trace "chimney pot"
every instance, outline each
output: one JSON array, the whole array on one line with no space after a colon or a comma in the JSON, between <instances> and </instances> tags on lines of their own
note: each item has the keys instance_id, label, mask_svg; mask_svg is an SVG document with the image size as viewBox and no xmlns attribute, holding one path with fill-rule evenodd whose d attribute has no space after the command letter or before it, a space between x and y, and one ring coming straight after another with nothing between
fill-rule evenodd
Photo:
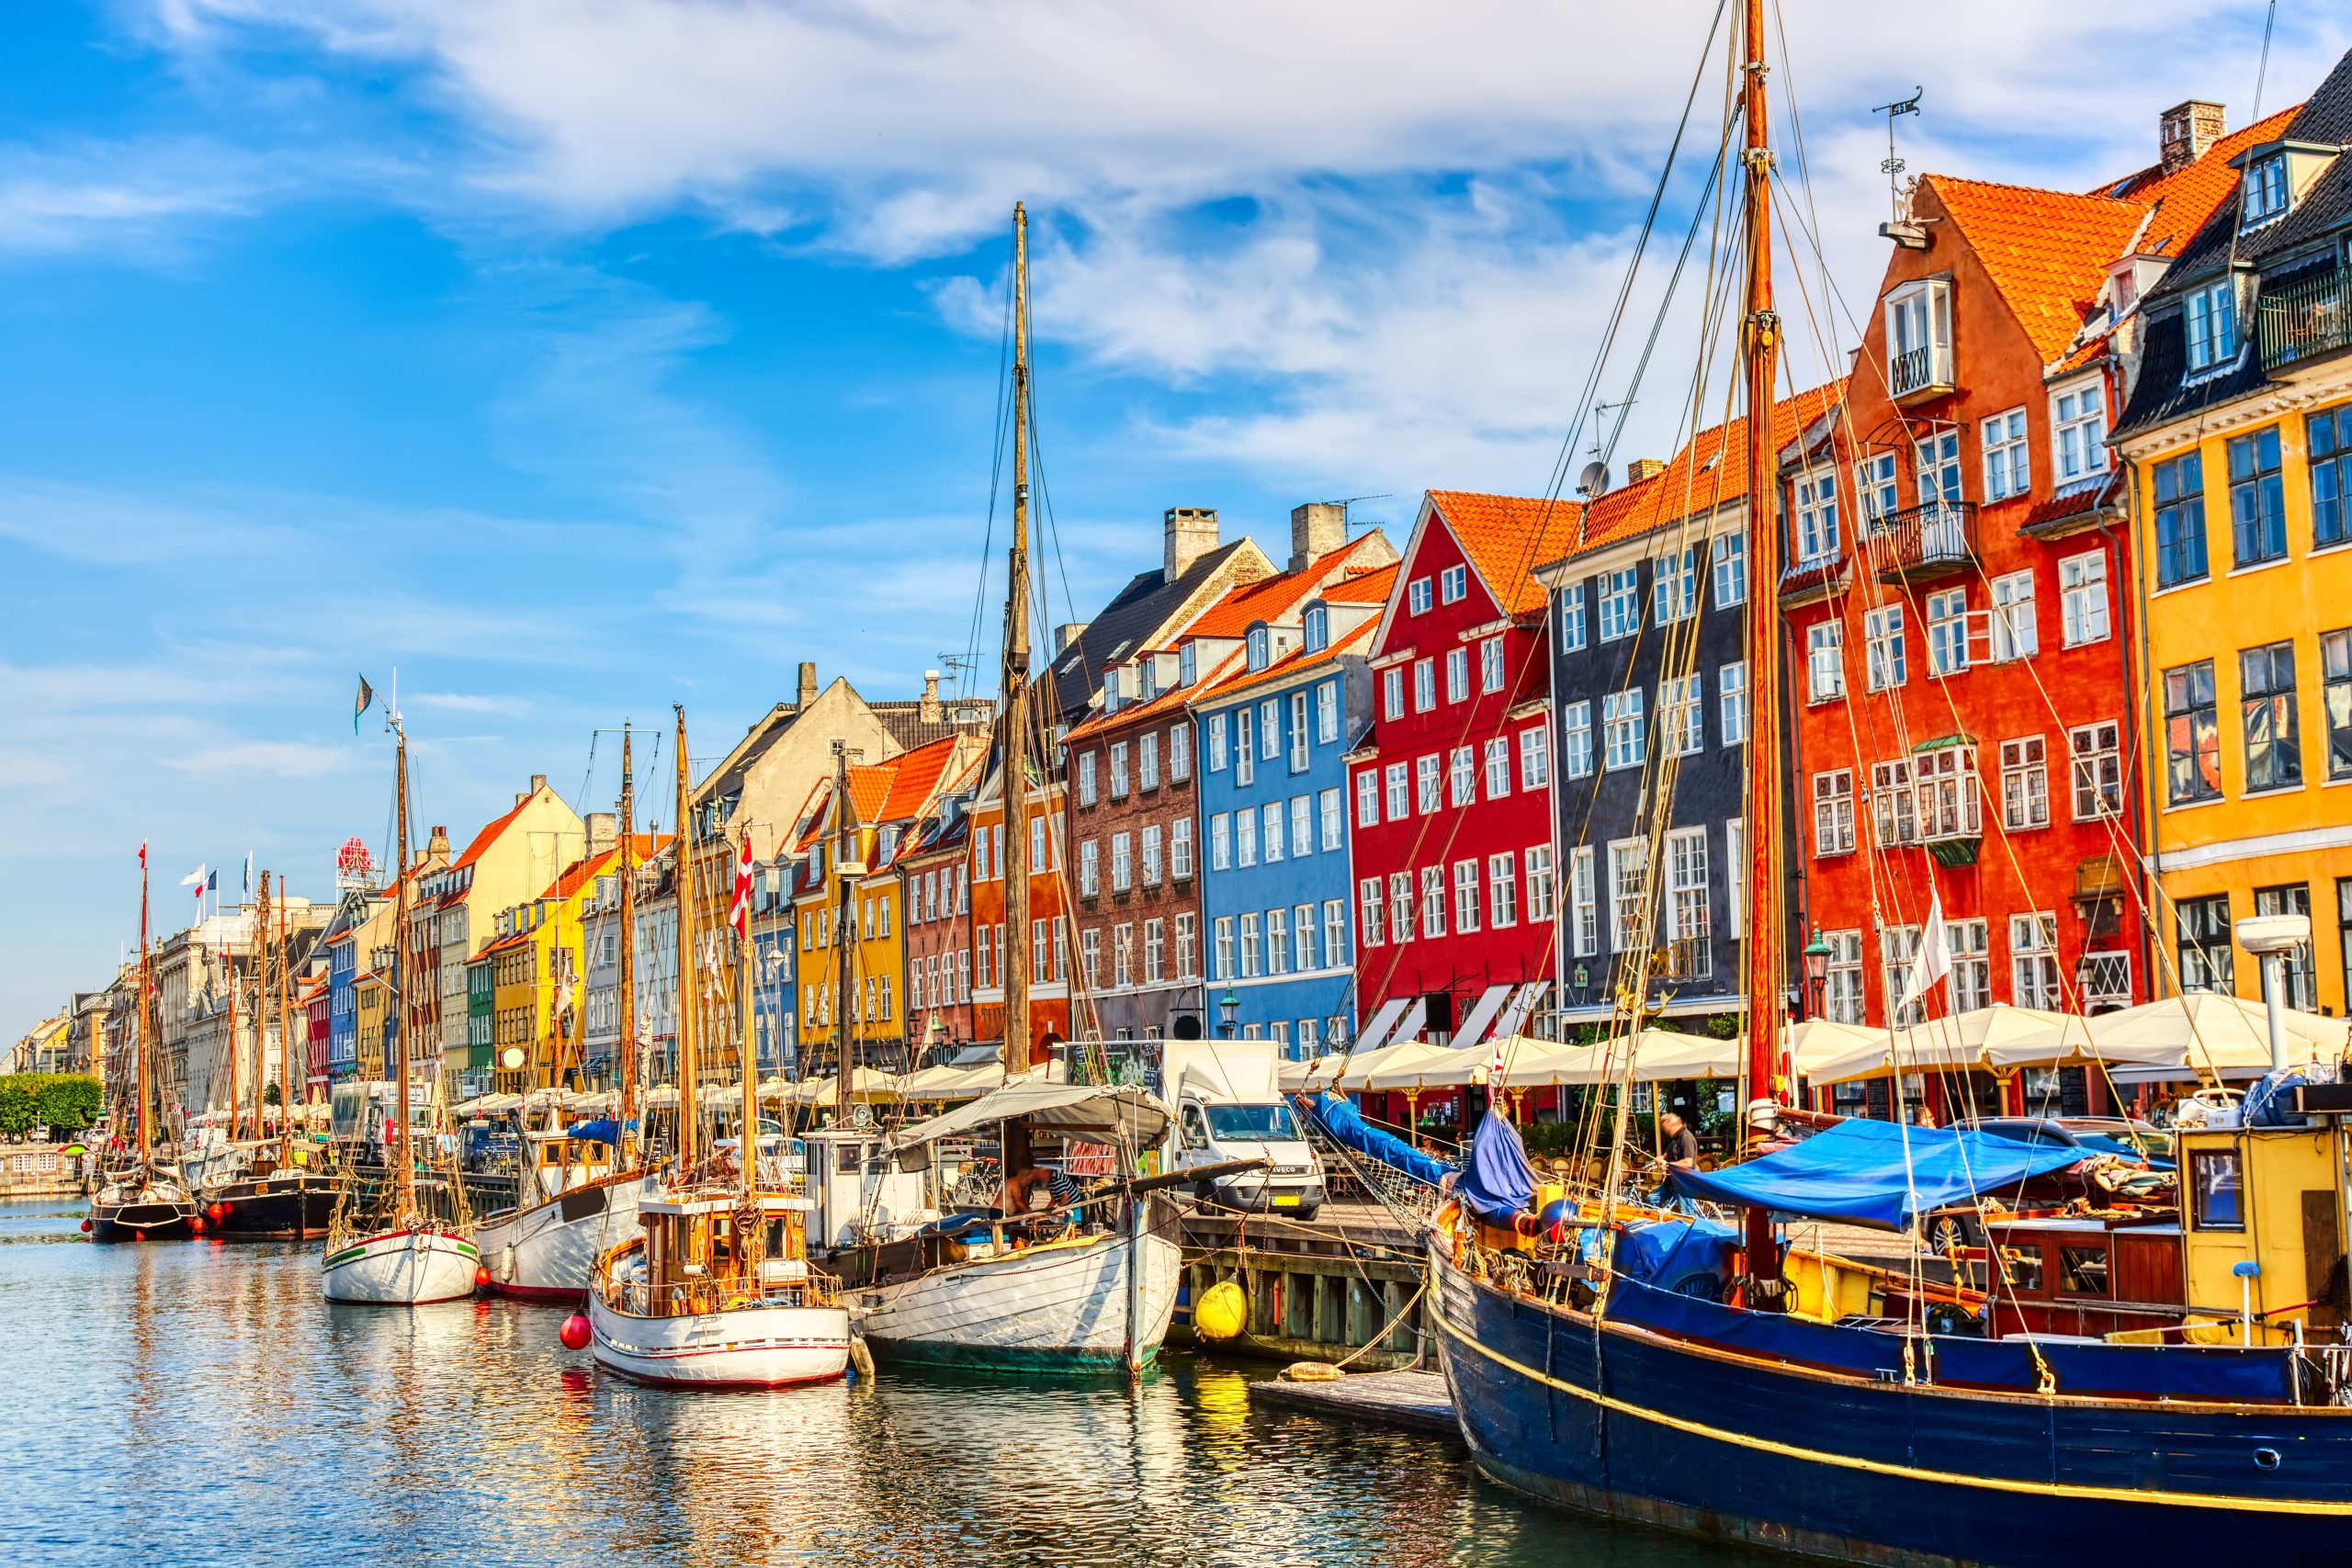
<instances>
[{"instance_id":1,"label":"chimney pot","mask_svg":"<svg viewBox=\"0 0 2352 1568\"><path fill-rule=\"evenodd\" d=\"M817 668L815 662L803 660L797 666L797 706L803 711L813 705L818 696Z\"/></svg>"},{"instance_id":2,"label":"chimney pot","mask_svg":"<svg viewBox=\"0 0 2352 1568\"><path fill-rule=\"evenodd\" d=\"M1164 581L1174 582L1201 557L1216 549L1220 542L1218 512L1215 508L1170 507L1164 513Z\"/></svg>"},{"instance_id":3,"label":"chimney pot","mask_svg":"<svg viewBox=\"0 0 2352 1568\"><path fill-rule=\"evenodd\" d=\"M1629 484L1641 482L1656 476L1663 471L1666 466L1663 460L1653 458L1635 458L1627 464L1625 482Z\"/></svg>"},{"instance_id":4,"label":"chimney pot","mask_svg":"<svg viewBox=\"0 0 2352 1568\"><path fill-rule=\"evenodd\" d=\"M2226 133L2226 111L2222 103L2202 100L2188 100L2161 113L2159 126L2160 155L2163 170L2169 175L2199 158Z\"/></svg>"},{"instance_id":5,"label":"chimney pot","mask_svg":"<svg viewBox=\"0 0 2352 1568\"><path fill-rule=\"evenodd\" d=\"M922 723L934 725L940 723L942 714L939 694L940 672L935 670L925 671L923 691L918 716Z\"/></svg>"},{"instance_id":6,"label":"chimney pot","mask_svg":"<svg viewBox=\"0 0 2352 1568\"><path fill-rule=\"evenodd\" d=\"M1346 507L1340 502L1307 502L1294 508L1291 514L1292 552L1287 569L1295 571L1343 547L1346 541Z\"/></svg>"}]
</instances>

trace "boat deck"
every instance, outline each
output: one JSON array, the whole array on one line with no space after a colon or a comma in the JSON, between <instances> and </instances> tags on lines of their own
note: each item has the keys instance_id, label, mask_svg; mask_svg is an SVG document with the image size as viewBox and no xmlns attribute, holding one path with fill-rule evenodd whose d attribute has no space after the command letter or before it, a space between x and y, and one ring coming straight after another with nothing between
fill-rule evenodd
<instances>
[{"instance_id":1,"label":"boat deck","mask_svg":"<svg viewBox=\"0 0 2352 1568\"><path fill-rule=\"evenodd\" d=\"M1409 1370L1372 1373L1349 1373L1332 1381L1299 1382L1271 1380L1250 1383L1251 1403L1358 1420L1460 1440L1460 1433L1452 1399L1442 1373Z\"/></svg>"}]
</instances>

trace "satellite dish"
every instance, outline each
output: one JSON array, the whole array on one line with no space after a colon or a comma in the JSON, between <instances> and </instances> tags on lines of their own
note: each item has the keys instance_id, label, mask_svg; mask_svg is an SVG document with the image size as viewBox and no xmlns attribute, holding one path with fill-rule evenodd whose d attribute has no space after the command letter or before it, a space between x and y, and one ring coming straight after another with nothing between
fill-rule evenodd
<instances>
[{"instance_id":1,"label":"satellite dish","mask_svg":"<svg viewBox=\"0 0 2352 1568\"><path fill-rule=\"evenodd\" d=\"M525 1064L525 1053L519 1046L509 1046L503 1051L500 1057L501 1066L508 1070L520 1069Z\"/></svg>"},{"instance_id":2,"label":"satellite dish","mask_svg":"<svg viewBox=\"0 0 2352 1568\"><path fill-rule=\"evenodd\" d=\"M1604 461L1596 460L1587 464L1580 473L1577 487L1578 491L1589 500L1597 500L1609 490L1611 482L1609 467Z\"/></svg>"}]
</instances>

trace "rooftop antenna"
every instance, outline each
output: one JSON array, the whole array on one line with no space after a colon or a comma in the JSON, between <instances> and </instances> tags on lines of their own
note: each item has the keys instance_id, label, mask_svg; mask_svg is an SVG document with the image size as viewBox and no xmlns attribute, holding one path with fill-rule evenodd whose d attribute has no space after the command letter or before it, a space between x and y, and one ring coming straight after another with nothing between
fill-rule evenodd
<instances>
[{"instance_id":1,"label":"rooftop antenna","mask_svg":"<svg viewBox=\"0 0 2352 1568\"><path fill-rule=\"evenodd\" d=\"M1350 528L1366 526L1380 526L1382 519L1357 519L1351 513L1351 509L1356 502L1393 498L1393 492L1384 492L1377 494L1368 494L1322 502L1320 504L1337 504L1343 509L1343 526Z\"/></svg>"},{"instance_id":2,"label":"rooftop antenna","mask_svg":"<svg viewBox=\"0 0 2352 1568\"><path fill-rule=\"evenodd\" d=\"M1594 405L1593 412L1595 429L1594 441L1589 450L1594 457L1603 457L1602 437L1600 428L1602 422L1614 415L1622 425L1624 412L1635 404L1638 400L1630 397L1616 402L1601 402Z\"/></svg>"},{"instance_id":3,"label":"rooftop antenna","mask_svg":"<svg viewBox=\"0 0 2352 1568\"><path fill-rule=\"evenodd\" d=\"M1916 86L1913 96L1878 107L1871 111L1887 116L1888 152L1880 168L1888 176L1890 192L1891 226L1904 225L1908 220L1898 180L1908 165L1897 153L1895 141L1895 120L1902 116L1919 114L1923 86Z\"/></svg>"}]
</instances>

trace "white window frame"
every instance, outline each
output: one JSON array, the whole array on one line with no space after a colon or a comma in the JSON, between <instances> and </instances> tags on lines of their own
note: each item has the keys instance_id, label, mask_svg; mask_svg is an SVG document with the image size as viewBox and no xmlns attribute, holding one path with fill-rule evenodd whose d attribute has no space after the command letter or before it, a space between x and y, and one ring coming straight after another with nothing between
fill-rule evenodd
<instances>
[{"instance_id":1,"label":"white window frame","mask_svg":"<svg viewBox=\"0 0 2352 1568\"><path fill-rule=\"evenodd\" d=\"M1843 696L1845 690L1843 657L1842 622L1833 617L1810 625L1806 629L1807 700L1810 704L1834 701Z\"/></svg>"},{"instance_id":2,"label":"white window frame","mask_svg":"<svg viewBox=\"0 0 2352 1568\"><path fill-rule=\"evenodd\" d=\"M2049 400L2053 485L2063 486L2109 471L2112 459L2106 442L2108 421L2103 375L2097 374L2050 389Z\"/></svg>"},{"instance_id":3,"label":"white window frame","mask_svg":"<svg viewBox=\"0 0 2352 1568\"><path fill-rule=\"evenodd\" d=\"M1594 769L1592 705L1589 700L1579 700L1564 705L1563 716L1565 748L1564 767L1566 778L1577 779L1590 776Z\"/></svg>"},{"instance_id":4,"label":"white window frame","mask_svg":"<svg viewBox=\"0 0 2352 1568\"><path fill-rule=\"evenodd\" d=\"M1852 853L1856 848L1855 795L1853 770L1844 768L1821 771L1812 775L1812 799L1815 832L1815 853L1816 858Z\"/></svg>"},{"instance_id":5,"label":"white window frame","mask_svg":"<svg viewBox=\"0 0 2352 1568\"><path fill-rule=\"evenodd\" d=\"M2059 560L2063 641L2064 647L2073 648L2108 640L2113 632L2107 558L2105 548L2094 548Z\"/></svg>"},{"instance_id":6,"label":"white window frame","mask_svg":"<svg viewBox=\"0 0 2352 1568\"><path fill-rule=\"evenodd\" d=\"M2021 406L1988 417L1980 422L1980 451L1984 501L1988 503L2028 494L2030 489L2030 446L2026 408Z\"/></svg>"},{"instance_id":7,"label":"white window frame","mask_svg":"<svg viewBox=\"0 0 2352 1568\"><path fill-rule=\"evenodd\" d=\"M2003 829L2014 832L2047 828L2051 821L2046 736L2031 735L2001 740L1999 748Z\"/></svg>"},{"instance_id":8,"label":"white window frame","mask_svg":"<svg viewBox=\"0 0 2352 1568\"><path fill-rule=\"evenodd\" d=\"M2029 569L1992 578L1990 584L1991 608L1988 614L1988 643L1992 662L2007 662L2033 657L2038 651L2038 613L2035 597L2034 572Z\"/></svg>"}]
</instances>

